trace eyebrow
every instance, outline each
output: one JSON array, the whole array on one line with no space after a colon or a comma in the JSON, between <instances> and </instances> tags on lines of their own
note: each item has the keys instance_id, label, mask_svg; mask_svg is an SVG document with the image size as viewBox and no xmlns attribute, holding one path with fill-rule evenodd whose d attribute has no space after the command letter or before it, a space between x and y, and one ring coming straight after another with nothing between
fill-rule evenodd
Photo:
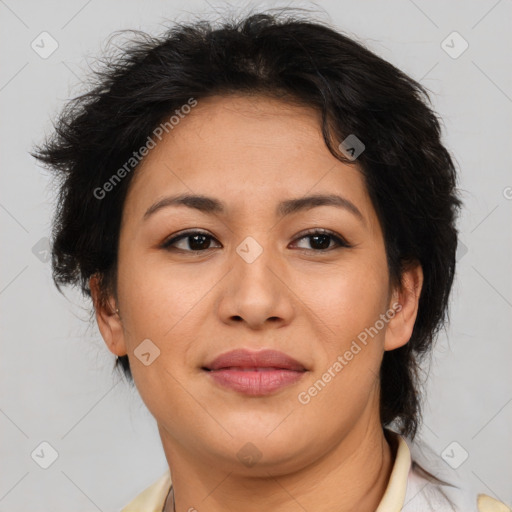
<instances>
[{"instance_id":1,"label":"eyebrow","mask_svg":"<svg viewBox=\"0 0 512 512\"><path fill-rule=\"evenodd\" d=\"M301 211L307 210L321 206L333 206L347 210L353 214L364 223L364 217L358 208L349 200L341 196L334 194L317 194L299 198L284 200L277 205L276 212L276 216L283 217ZM143 220L147 219L160 209L171 206L183 206L201 211L208 214L223 214L227 211L225 205L217 199L201 195L180 194L180 195L166 197L158 201L149 207L143 216Z\"/></svg>"}]
</instances>

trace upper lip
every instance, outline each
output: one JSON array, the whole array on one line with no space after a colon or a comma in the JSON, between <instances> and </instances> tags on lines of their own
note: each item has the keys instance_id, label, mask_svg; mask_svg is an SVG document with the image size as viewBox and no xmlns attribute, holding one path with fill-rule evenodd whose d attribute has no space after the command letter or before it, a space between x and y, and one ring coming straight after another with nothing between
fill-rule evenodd
<instances>
[{"instance_id":1,"label":"upper lip","mask_svg":"<svg viewBox=\"0 0 512 512\"><path fill-rule=\"evenodd\" d=\"M301 363L284 353L277 351L268 349L259 351L253 351L246 349L238 349L220 354L203 368L210 370L218 370L224 368L236 367L249 368L270 368L283 369L297 371L305 371L306 369Z\"/></svg>"}]
</instances>

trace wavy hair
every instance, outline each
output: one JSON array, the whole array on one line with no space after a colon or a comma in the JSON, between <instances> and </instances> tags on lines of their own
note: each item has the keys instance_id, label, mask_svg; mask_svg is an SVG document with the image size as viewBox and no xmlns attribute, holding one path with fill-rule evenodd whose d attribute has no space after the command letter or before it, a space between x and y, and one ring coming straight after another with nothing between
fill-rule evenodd
<instances>
[{"instance_id":1,"label":"wavy hair","mask_svg":"<svg viewBox=\"0 0 512 512\"><path fill-rule=\"evenodd\" d=\"M457 241L456 216L461 203L456 192L456 171L448 150L442 145L440 122L432 108L428 92L422 85L348 36L322 23L299 17L284 11L278 15L265 12L214 24L205 20L174 25L158 38L137 32L112 57L105 57L99 70L94 71L90 91L70 101L60 114L51 137L31 153L60 177L59 198L53 223L52 242L53 279L59 291L62 284L77 285L90 298L89 278L96 273L101 279L102 296L115 293L117 253L123 203L134 172L130 173L101 201L93 193L143 145L156 126L188 100L236 93L268 95L310 106L321 113L322 134L329 151L341 161L359 166L383 231L390 277L398 285L403 271L412 261L421 263L424 281L412 336L407 344L384 354L380 372L381 395L380 402L381 423L385 426L394 422L400 433L414 438L421 417L420 364L447 318L448 299L454 276ZM338 150L339 142L354 133L367 147L354 163ZM133 384L128 357L122 356L115 363Z\"/></svg>"}]
</instances>

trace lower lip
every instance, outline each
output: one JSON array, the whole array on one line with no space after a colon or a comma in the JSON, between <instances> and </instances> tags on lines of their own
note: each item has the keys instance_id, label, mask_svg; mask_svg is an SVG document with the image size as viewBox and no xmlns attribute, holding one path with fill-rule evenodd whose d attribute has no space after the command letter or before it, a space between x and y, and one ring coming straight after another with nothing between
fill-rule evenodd
<instances>
[{"instance_id":1,"label":"lower lip","mask_svg":"<svg viewBox=\"0 0 512 512\"><path fill-rule=\"evenodd\" d=\"M239 392L245 394L255 396L264 396L294 383L300 380L306 372L281 369L256 371L246 371L226 369L208 371L208 373L214 381L222 386Z\"/></svg>"}]
</instances>

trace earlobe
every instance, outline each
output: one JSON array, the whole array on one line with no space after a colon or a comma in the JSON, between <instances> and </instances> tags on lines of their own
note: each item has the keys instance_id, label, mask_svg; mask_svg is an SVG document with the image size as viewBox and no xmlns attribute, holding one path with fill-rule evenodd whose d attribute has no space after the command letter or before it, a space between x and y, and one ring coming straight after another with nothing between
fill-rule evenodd
<instances>
[{"instance_id":1,"label":"earlobe","mask_svg":"<svg viewBox=\"0 0 512 512\"><path fill-rule=\"evenodd\" d=\"M108 300L104 298L100 288L100 277L96 274L89 279L89 285L93 302L97 324L101 334L109 350L114 354L118 356L122 356L127 354L124 337L124 331L115 301L113 297L108 297Z\"/></svg>"},{"instance_id":2,"label":"earlobe","mask_svg":"<svg viewBox=\"0 0 512 512\"><path fill-rule=\"evenodd\" d=\"M409 340L412 334L418 311L420 297L423 284L423 272L420 263L417 262L408 266L403 272L401 286L394 291L390 307L400 303L400 307L394 308L396 313L387 326L384 345L385 350L393 350L406 344Z\"/></svg>"}]
</instances>

